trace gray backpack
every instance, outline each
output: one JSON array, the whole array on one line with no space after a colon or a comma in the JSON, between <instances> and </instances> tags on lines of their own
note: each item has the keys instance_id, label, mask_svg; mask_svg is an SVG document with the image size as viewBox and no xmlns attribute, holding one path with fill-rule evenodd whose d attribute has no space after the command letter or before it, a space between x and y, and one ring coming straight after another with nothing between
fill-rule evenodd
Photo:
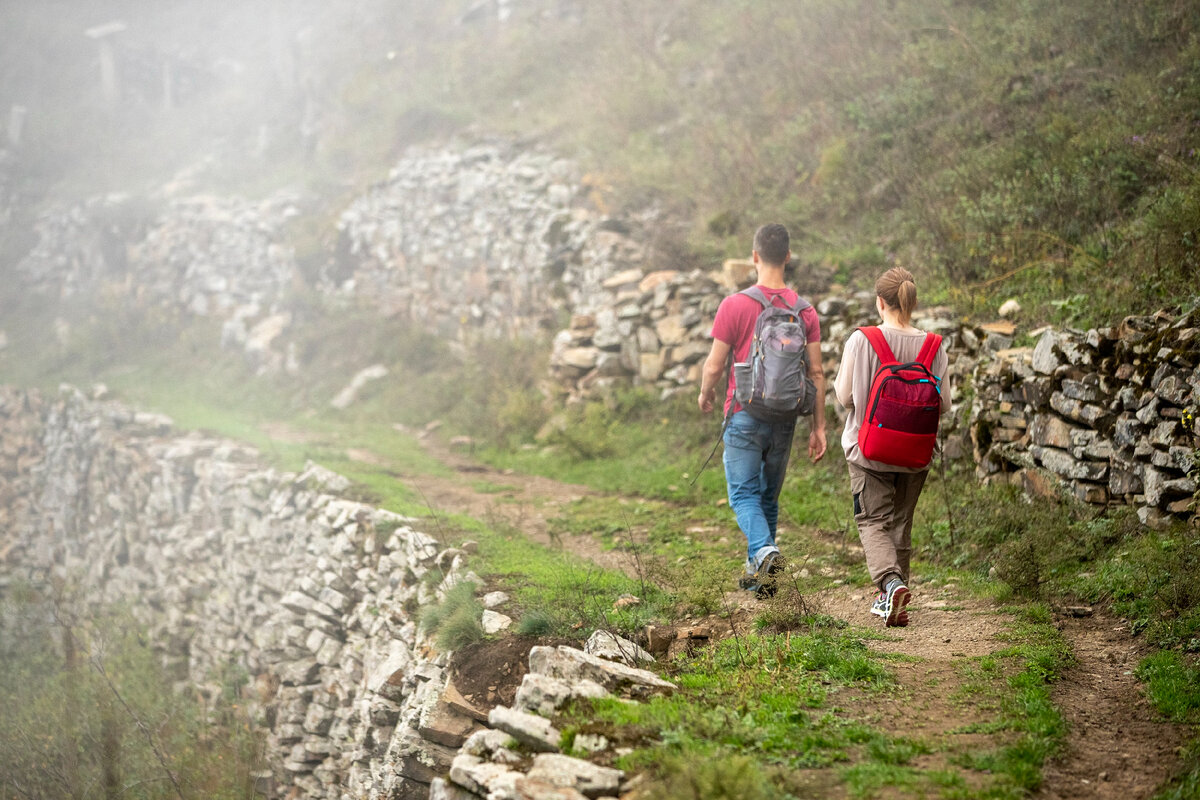
<instances>
[{"instance_id":1,"label":"gray backpack","mask_svg":"<svg viewBox=\"0 0 1200 800\"><path fill-rule=\"evenodd\" d=\"M800 313L811 305L801 297L793 308L777 306L769 300L759 287L755 286L741 292L757 301L763 307L757 319L748 362L734 363L735 399L754 418L767 422L784 422L811 414L816 406L815 387L808 373L806 328Z\"/></svg>"}]
</instances>

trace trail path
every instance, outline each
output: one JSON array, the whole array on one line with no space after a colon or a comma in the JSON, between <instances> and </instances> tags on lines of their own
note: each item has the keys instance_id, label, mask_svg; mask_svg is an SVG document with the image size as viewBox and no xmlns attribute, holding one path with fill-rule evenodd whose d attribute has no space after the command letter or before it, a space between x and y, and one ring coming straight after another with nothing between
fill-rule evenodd
<instances>
[{"instance_id":1,"label":"trail path","mask_svg":"<svg viewBox=\"0 0 1200 800\"><path fill-rule=\"evenodd\" d=\"M1095 798L1121 800L1151 797L1162 782L1169 778L1178 760L1178 751L1185 738L1185 727L1161 721L1144 696L1133 671L1144 654L1139 642L1131 637L1127 626L1103 615L1079 619L1068 617L1060 622L1061 630L1071 643L1077 663L1056 685L1054 698L1071 728L1064 754L1045 768L1045 783L1038 797L1052 799Z\"/></svg>"},{"instance_id":2,"label":"trail path","mask_svg":"<svg viewBox=\"0 0 1200 800\"><path fill-rule=\"evenodd\" d=\"M1070 728L1065 751L1045 766L1043 788L1034 796L1048 800L1084 798L1139 800L1150 798L1176 767L1186 729L1161 721L1149 706L1132 671L1143 653L1124 625L1099 615L1084 619L1062 618L1058 624L1073 650L1077 662L1056 685L1053 695ZM869 642L873 649L903 657L889 664L903 690L884 700L871 723L899 734L943 742L944 749L917 758L914 767L944 768L955 754L995 745L985 734L966 732L972 724L995 718L993 702L961 692L965 667L1005 646L1000 637L1010 619L993 606L952 585L916 581L908 628L886 630L887 638ZM404 474L403 480L421 494L433 514L458 512L498 526L518 530L538 542L562 548L599 565L632 574L634 567L627 554L603 548L595 538L584 535L554 536L550 522L572 502L598 492L542 477L510 474L479 463L431 438L424 441L427 450L455 473L451 476ZM879 624L867 611L873 588L851 582L823 592L815 600L823 612L863 627ZM760 602L745 593L730 592L744 619L757 612Z\"/></svg>"}]
</instances>

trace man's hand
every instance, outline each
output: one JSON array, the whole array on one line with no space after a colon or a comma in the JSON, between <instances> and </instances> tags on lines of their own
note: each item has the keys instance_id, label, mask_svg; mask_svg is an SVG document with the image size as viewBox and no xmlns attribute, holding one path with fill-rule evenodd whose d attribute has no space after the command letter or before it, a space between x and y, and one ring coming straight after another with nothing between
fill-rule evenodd
<instances>
[{"instance_id":1,"label":"man's hand","mask_svg":"<svg viewBox=\"0 0 1200 800\"><path fill-rule=\"evenodd\" d=\"M710 413L715 406L715 396L718 383L725 373L726 365L730 350L730 346L719 339L714 339L708 356L702 370L702 377L698 403L699 408L702 413Z\"/></svg>"},{"instance_id":2,"label":"man's hand","mask_svg":"<svg viewBox=\"0 0 1200 800\"><path fill-rule=\"evenodd\" d=\"M815 463L821 460L825 454L827 445L826 440L825 428L818 428L812 430L810 434L808 449L810 459Z\"/></svg>"}]
</instances>

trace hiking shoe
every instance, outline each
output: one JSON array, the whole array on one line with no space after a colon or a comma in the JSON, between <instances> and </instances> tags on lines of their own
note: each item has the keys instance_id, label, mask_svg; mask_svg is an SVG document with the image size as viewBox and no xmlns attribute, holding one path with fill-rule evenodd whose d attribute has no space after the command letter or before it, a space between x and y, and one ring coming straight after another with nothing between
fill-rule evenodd
<instances>
[{"instance_id":1,"label":"hiking shoe","mask_svg":"<svg viewBox=\"0 0 1200 800\"><path fill-rule=\"evenodd\" d=\"M906 607L911 598L911 593L905 584L900 579L889 581L883 601L885 625L889 627L901 627L906 626L908 621Z\"/></svg>"},{"instance_id":2,"label":"hiking shoe","mask_svg":"<svg viewBox=\"0 0 1200 800\"><path fill-rule=\"evenodd\" d=\"M756 595L759 599L765 599L773 596L776 592L778 575L784 570L785 562L780 552L767 553L760 565L756 577L758 585L755 591Z\"/></svg>"},{"instance_id":3,"label":"hiking shoe","mask_svg":"<svg viewBox=\"0 0 1200 800\"><path fill-rule=\"evenodd\" d=\"M886 619L888 615L887 608L887 596L885 592L880 592L870 607L870 613L880 617ZM891 626L898 627L906 627L909 621L907 609L901 609L894 620Z\"/></svg>"}]
</instances>

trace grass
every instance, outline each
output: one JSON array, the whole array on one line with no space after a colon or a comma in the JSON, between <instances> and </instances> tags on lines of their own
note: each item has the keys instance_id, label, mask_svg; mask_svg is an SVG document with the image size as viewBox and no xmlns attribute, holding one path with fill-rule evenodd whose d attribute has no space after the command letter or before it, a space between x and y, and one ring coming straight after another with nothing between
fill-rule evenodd
<instances>
[{"instance_id":1,"label":"grass","mask_svg":"<svg viewBox=\"0 0 1200 800\"><path fill-rule=\"evenodd\" d=\"M781 497L782 525L793 567L808 569L731 638L680 664L681 695L652 701L635 719L608 708L598 719L635 748L627 765L641 769L665 748L690 764L745 757L758 765L772 791L803 796L814 774L856 796L873 796L887 784L941 797L1017 797L1039 785L1043 761L1062 743L1063 725L1048 692L1069 657L1049 622L1046 601L1110 602L1157 644L1193 649L1197 616L1188 578L1196 570L1196 548L1182 529L1166 536L1144 535L1130 517L1045 501L1024 502L1006 490L979 488L970 472L955 466L931 477L914 532L918 571L929 584L953 582L965 592L1013 603L1020 620L1010 645L963 672L980 710L994 717L976 731L999 738L995 747L970 757L947 751L944 742L889 738L871 722L870 697L893 690L885 660L865 648L872 632L830 626L805 599L849 574L862 575L861 559L845 546L854 540L842 459L836 445L822 464L793 463ZM295 470L311 459L352 479L356 497L412 517L448 547L470 538L480 544L470 568L512 593L519 631L540 635L581 636L600 626L635 636L650 622L669 622L683 615L711 615L732 621L724 595L742 561L742 538L724 501L720 464L714 464L692 488L689 477L710 449L716 428L683 398L665 402L634 389L565 413L573 444L529 424L523 403L501 406L483 397L459 397L440 434L473 433L492 464L520 473L525 469L613 493L587 496L563 506L550 531L560 538L583 535L628 554L634 575L604 570L563 551L531 543L514 523L466 516L436 507L404 481L405 474L450 474L407 433L433 416L411 397L437 397L455 379L468 380L476 367L437 377L374 384L350 412L335 412L324 403L361 365L333 363L331 354L314 354L314 367L327 368L317 387L282 376L252 379L236 354L213 353L209 329L165 321L167 348L153 346L153 330L129 341L123 352L106 352L103 323L78 349L0 364L5 379L53 385L59 378L104 382L121 397L171 415L179 423L252 442L279 468ZM1146 665L1143 678L1166 693L1165 708L1184 709L1196 675L1188 658ZM466 601L429 623L444 648L478 638L477 608ZM329 335L332 343L364 333L361 320ZM730 773L691 776L713 787L741 772L731 766ZM663 787L688 777L664 767L654 773ZM392 352L397 375L410 366L404 353ZM476 491L492 495L505 487L476 481ZM620 609L612 604L626 593L642 602ZM525 398L520 382L496 393ZM209 367L199 372L181 366L199 361ZM385 359L390 343L368 354ZM987 577L993 568L1008 584Z\"/></svg>"},{"instance_id":2,"label":"grass","mask_svg":"<svg viewBox=\"0 0 1200 800\"><path fill-rule=\"evenodd\" d=\"M1051 687L1072 660L1069 644L1052 624L1048 609L1043 605L1034 604L1009 608L1017 617L1005 636L1010 646L962 667L966 680L959 698L975 703L984 703L996 713L991 722L971 727L968 732L1006 733L1011 742L991 750L956 756L956 763L994 775L994 782L978 797L997 798L1019 798L1037 790L1041 784L1043 763L1062 748L1066 733L1066 723L1051 697Z\"/></svg>"}]
</instances>

